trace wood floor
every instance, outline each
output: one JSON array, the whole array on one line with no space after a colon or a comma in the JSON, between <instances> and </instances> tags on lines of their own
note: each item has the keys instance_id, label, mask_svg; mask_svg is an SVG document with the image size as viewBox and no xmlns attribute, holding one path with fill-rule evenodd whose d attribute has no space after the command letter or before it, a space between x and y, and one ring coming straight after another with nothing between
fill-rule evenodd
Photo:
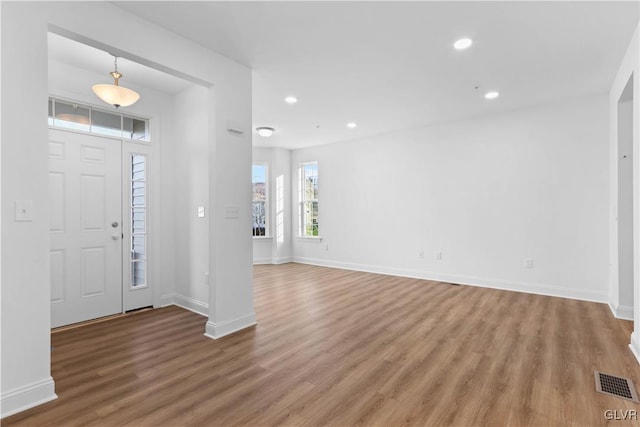
<instances>
[{"instance_id":1,"label":"wood floor","mask_svg":"<svg viewBox=\"0 0 640 427\"><path fill-rule=\"evenodd\" d=\"M628 348L631 323L614 319L606 305L534 295L293 264L255 267L255 303L258 326L216 341L203 337L206 318L173 306L52 334L52 372L60 399L3 420L2 425L65 426L121 426L128 425L169 426L374 425L385 426L496 426L500 425L585 426L606 424L605 410L615 410L619 419L628 409L640 411L640 405L595 392L593 369L630 378L640 386L640 368ZM615 425L630 425L629 421L610 421Z\"/></svg>"}]
</instances>

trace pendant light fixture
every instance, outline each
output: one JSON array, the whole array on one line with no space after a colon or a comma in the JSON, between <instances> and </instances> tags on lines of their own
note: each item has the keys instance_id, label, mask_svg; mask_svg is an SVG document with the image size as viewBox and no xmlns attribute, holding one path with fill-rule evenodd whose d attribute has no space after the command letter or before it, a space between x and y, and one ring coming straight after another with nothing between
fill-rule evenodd
<instances>
[{"instance_id":1,"label":"pendant light fixture","mask_svg":"<svg viewBox=\"0 0 640 427\"><path fill-rule=\"evenodd\" d=\"M92 87L92 89L99 98L108 104L112 105L116 108L129 106L135 103L139 99L140 95L136 92L130 89L120 86L119 85L119 80L123 75L117 71L117 57L114 55L114 70L110 74L114 80L114 84L97 84Z\"/></svg>"}]
</instances>

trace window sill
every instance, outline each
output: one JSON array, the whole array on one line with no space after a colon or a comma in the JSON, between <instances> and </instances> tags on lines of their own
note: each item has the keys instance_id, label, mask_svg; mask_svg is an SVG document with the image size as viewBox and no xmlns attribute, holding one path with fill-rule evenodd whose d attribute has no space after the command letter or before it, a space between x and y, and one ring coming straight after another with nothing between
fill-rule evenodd
<instances>
[{"instance_id":1,"label":"window sill","mask_svg":"<svg viewBox=\"0 0 640 427\"><path fill-rule=\"evenodd\" d=\"M301 241L305 241L319 243L322 241L322 237L320 236L296 236L296 239Z\"/></svg>"},{"instance_id":2,"label":"window sill","mask_svg":"<svg viewBox=\"0 0 640 427\"><path fill-rule=\"evenodd\" d=\"M274 238L271 236L253 236L251 237L255 240L271 240Z\"/></svg>"}]
</instances>

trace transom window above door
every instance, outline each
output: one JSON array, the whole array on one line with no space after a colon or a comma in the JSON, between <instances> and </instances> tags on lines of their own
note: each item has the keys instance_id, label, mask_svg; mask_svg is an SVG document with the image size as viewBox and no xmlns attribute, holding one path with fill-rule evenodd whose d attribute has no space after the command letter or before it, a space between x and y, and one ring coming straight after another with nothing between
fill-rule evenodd
<instances>
[{"instance_id":1,"label":"transom window above door","mask_svg":"<svg viewBox=\"0 0 640 427\"><path fill-rule=\"evenodd\" d=\"M84 132L104 136L149 142L150 138L149 131L149 120L112 111L103 110L95 107L57 99L49 97L48 110L48 123L50 127Z\"/></svg>"}]
</instances>

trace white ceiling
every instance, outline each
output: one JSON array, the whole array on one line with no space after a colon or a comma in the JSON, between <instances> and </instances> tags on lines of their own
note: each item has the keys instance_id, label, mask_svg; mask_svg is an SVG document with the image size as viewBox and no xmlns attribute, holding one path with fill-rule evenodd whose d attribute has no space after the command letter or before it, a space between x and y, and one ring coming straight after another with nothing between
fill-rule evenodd
<instances>
[{"instance_id":1,"label":"white ceiling","mask_svg":"<svg viewBox=\"0 0 640 427\"><path fill-rule=\"evenodd\" d=\"M106 52L50 32L48 38L49 59L83 69L92 72L104 75L104 80L95 83L112 83L113 79L109 74L114 68L114 56ZM135 85L155 89L170 94L176 94L192 85L191 83L160 71L123 58L118 58L118 69L123 75L121 82L123 86Z\"/></svg>"},{"instance_id":2,"label":"white ceiling","mask_svg":"<svg viewBox=\"0 0 640 427\"><path fill-rule=\"evenodd\" d=\"M433 123L553 102L592 93L606 93L638 21L638 2L480 2L296 2L170 2L142 1L138 2L114 2L120 7L253 68L253 126L273 126L277 131L270 139L263 139L254 134L254 145L294 148L335 142ZM466 51L455 51L451 44L462 36L474 38L474 45ZM500 91L501 97L491 102L484 99L485 90ZM300 101L294 105L285 104L283 98L294 94ZM98 67L108 73L111 63L107 57ZM135 73L123 67L126 78L136 79ZM352 120L358 124L357 129L347 129L346 124ZM142 80L150 84L146 75Z\"/></svg>"}]
</instances>

